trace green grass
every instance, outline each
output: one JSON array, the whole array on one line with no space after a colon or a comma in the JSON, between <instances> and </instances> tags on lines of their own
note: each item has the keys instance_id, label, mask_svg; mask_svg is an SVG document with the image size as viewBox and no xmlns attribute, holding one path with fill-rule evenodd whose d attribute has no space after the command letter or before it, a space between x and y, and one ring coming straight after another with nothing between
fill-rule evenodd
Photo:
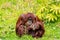
<instances>
[{"instance_id":1,"label":"green grass","mask_svg":"<svg viewBox=\"0 0 60 40\"><path fill-rule=\"evenodd\" d=\"M41 3L41 5L45 6L46 5L54 1L50 0L52 1L49 0L48 2L48 0L44 1L45 0L41 1L43 0L39 1L40 0L36 1L32 0L33 1L26 1L18 0L20 1L12 0L0 0L0 40L60 40L60 18L55 22L46 22L44 23L45 33L42 38L37 38L39 39L34 38L30 35L27 35L27 34L21 37L18 37L15 32L15 30L16 22L20 14L28 12L36 13L40 7L39 8L39 3ZM29 2L30 5L28 5ZM44 3L45 3L45 4L44 5ZM54 3L52 3L52 4L53 4Z\"/></svg>"}]
</instances>

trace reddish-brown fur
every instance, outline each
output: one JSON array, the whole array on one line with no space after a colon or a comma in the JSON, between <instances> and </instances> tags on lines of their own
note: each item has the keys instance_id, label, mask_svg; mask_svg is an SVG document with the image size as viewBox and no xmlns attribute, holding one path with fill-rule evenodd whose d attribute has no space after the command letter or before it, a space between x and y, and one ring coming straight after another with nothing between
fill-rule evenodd
<instances>
[{"instance_id":1,"label":"reddish-brown fur","mask_svg":"<svg viewBox=\"0 0 60 40\"><path fill-rule=\"evenodd\" d=\"M37 17L37 16L32 13L26 13L28 14L24 14L20 15L20 16L17 21L16 26L16 33L18 36L22 36L24 34L29 34L33 36L34 37L42 37L45 31L44 28L44 24L42 20Z\"/></svg>"}]
</instances>

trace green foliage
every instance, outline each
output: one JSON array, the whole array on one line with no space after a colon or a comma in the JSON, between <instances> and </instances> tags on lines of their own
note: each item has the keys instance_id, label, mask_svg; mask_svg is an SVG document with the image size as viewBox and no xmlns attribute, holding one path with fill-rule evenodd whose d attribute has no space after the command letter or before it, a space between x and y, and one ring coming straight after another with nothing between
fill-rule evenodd
<instances>
[{"instance_id":1,"label":"green foliage","mask_svg":"<svg viewBox=\"0 0 60 40\"><path fill-rule=\"evenodd\" d=\"M46 8L42 6L39 7L40 9L39 8L36 14L40 19L44 19L45 14L44 13L44 12Z\"/></svg>"},{"instance_id":2,"label":"green foliage","mask_svg":"<svg viewBox=\"0 0 60 40\"><path fill-rule=\"evenodd\" d=\"M50 12L51 12L57 16L60 17L60 6L58 5L53 5L53 4L49 7L51 7Z\"/></svg>"},{"instance_id":3,"label":"green foliage","mask_svg":"<svg viewBox=\"0 0 60 40\"><path fill-rule=\"evenodd\" d=\"M51 21L55 22L53 21L57 20L57 17L55 15L51 14L48 14L47 13L46 18L49 22Z\"/></svg>"},{"instance_id":4,"label":"green foliage","mask_svg":"<svg viewBox=\"0 0 60 40\"><path fill-rule=\"evenodd\" d=\"M0 0L0 40L60 40L60 0ZM45 27L45 33L44 36L42 38L38 38L38 39L35 38L32 38L32 36L31 35L28 36L28 35L25 35L21 37L17 37L15 31L16 22L19 16L21 15L22 13L26 13L26 12L32 12L32 13L35 13L41 19L45 21L48 21L48 23L45 23L44 27ZM55 22L55 23L52 23L52 22ZM53 21L51 22L51 21ZM50 22L51 22L51 23Z\"/></svg>"},{"instance_id":5,"label":"green foliage","mask_svg":"<svg viewBox=\"0 0 60 40\"><path fill-rule=\"evenodd\" d=\"M49 23L50 21L54 22L58 20L57 18L60 18L60 5L52 4L51 3L46 5L44 4L39 4L37 11L38 10L36 13L36 14L40 19L47 20Z\"/></svg>"}]
</instances>

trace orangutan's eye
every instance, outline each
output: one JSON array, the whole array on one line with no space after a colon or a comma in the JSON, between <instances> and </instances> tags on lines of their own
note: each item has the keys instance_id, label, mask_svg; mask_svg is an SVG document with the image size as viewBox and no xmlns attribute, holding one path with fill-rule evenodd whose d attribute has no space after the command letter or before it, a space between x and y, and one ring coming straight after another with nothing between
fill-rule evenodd
<instances>
[{"instance_id":1,"label":"orangutan's eye","mask_svg":"<svg viewBox=\"0 0 60 40\"><path fill-rule=\"evenodd\" d=\"M33 22L32 18L30 16L28 19L29 23L30 21Z\"/></svg>"},{"instance_id":2,"label":"orangutan's eye","mask_svg":"<svg viewBox=\"0 0 60 40\"><path fill-rule=\"evenodd\" d=\"M32 20L31 16L30 18L29 16L28 20Z\"/></svg>"}]
</instances>

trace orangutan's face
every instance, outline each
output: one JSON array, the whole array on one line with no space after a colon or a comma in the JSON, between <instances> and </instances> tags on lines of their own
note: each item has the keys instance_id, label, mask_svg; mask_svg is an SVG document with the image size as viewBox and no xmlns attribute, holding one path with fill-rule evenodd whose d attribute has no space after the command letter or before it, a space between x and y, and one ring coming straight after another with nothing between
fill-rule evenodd
<instances>
[{"instance_id":1,"label":"orangutan's face","mask_svg":"<svg viewBox=\"0 0 60 40\"><path fill-rule=\"evenodd\" d=\"M31 17L29 18L28 19L26 23L26 25L30 26L33 22L32 18Z\"/></svg>"}]
</instances>

